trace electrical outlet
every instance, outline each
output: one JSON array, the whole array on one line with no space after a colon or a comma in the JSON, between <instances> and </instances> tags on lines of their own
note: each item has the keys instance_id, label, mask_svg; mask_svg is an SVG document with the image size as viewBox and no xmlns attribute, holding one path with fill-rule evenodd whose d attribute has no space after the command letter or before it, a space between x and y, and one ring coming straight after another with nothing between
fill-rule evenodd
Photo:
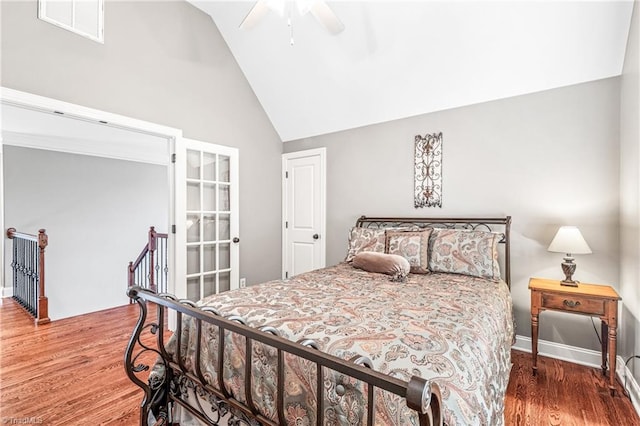
<instances>
[{"instance_id":1,"label":"electrical outlet","mask_svg":"<svg viewBox=\"0 0 640 426\"><path fill-rule=\"evenodd\" d=\"M245 288L246 286L246 278L240 278L239 283L239 287L241 288Z\"/></svg>"}]
</instances>

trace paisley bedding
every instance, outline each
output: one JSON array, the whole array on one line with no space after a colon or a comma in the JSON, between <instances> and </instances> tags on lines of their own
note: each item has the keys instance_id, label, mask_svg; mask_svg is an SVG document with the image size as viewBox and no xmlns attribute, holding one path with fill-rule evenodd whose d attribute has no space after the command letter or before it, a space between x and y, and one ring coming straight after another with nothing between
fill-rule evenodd
<instances>
[{"instance_id":1,"label":"paisley bedding","mask_svg":"<svg viewBox=\"0 0 640 426\"><path fill-rule=\"evenodd\" d=\"M272 326L289 340L313 339L322 351L347 359L362 354L371 359L373 369L407 381L413 375L435 380L441 387L444 409L444 422L449 425L504 425L504 398L511 368L510 349L514 333L511 296L505 283L463 275L442 273L410 274L405 282L392 282L389 276L356 269L346 262L331 267L302 274L285 281L274 281L209 297L199 302L198 306L212 306L225 316L240 315L250 327ZM288 424L315 424L315 366L291 355L286 357L285 413ZM361 402L366 391L354 380L338 396L334 379L324 379L326 393L324 407L326 424L358 424L366 414ZM253 402L265 416L277 420L275 401L276 393L275 350L254 343L252 368L254 380L260 383L252 395ZM225 365L225 385L231 394L243 400L245 339L233 334L225 347L230 362ZM377 399L375 419L378 425L409 425L415 423L402 399L381 392ZM216 388L217 346L217 328L204 325L201 368L206 380ZM195 360L195 335L188 320L184 322L181 345L185 365L191 369ZM155 374L163 374L156 366Z\"/></svg>"}]
</instances>

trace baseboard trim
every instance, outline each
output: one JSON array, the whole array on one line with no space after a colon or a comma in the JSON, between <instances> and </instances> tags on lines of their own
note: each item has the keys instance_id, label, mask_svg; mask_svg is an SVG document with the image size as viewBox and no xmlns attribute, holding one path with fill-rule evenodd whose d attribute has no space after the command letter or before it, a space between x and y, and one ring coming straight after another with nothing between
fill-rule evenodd
<instances>
[{"instance_id":1,"label":"baseboard trim","mask_svg":"<svg viewBox=\"0 0 640 426\"><path fill-rule=\"evenodd\" d=\"M596 368L601 368L601 352L548 341L542 340L538 340L538 354L544 356ZM629 394L633 407L640 417L640 386L629 369L625 364L624 360L621 356L617 356L616 361L616 375L620 384L624 386L626 376L626 389ZM517 335L516 342L512 347L515 350L531 353L531 338Z\"/></svg>"},{"instance_id":2,"label":"baseboard trim","mask_svg":"<svg viewBox=\"0 0 640 426\"><path fill-rule=\"evenodd\" d=\"M638 383L630 370L625 363L625 362L619 355L617 358L616 370L616 374L621 385L626 388L630 398L633 406L640 417L640 387ZM626 378L626 385L625 382L625 376Z\"/></svg>"},{"instance_id":3,"label":"baseboard trim","mask_svg":"<svg viewBox=\"0 0 640 426\"><path fill-rule=\"evenodd\" d=\"M542 340L538 340L538 354L544 356L591 367L601 368L601 353L598 351L590 350L559 343ZM517 335L516 338L516 343L513 347L513 349L530 353L532 352L531 338Z\"/></svg>"},{"instance_id":4,"label":"baseboard trim","mask_svg":"<svg viewBox=\"0 0 640 426\"><path fill-rule=\"evenodd\" d=\"M2 298L12 297L13 295L13 287L3 287L2 290Z\"/></svg>"}]
</instances>

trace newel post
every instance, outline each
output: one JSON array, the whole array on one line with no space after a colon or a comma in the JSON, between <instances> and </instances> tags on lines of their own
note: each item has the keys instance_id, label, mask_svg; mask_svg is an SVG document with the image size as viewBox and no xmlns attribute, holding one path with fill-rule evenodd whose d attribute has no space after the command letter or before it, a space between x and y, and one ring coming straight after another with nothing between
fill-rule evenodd
<instances>
[{"instance_id":1,"label":"newel post","mask_svg":"<svg viewBox=\"0 0 640 426\"><path fill-rule=\"evenodd\" d=\"M127 271L128 281L128 288L130 288L135 285L134 284L134 262L130 261L128 265ZM132 304L134 300L130 298L128 303Z\"/></svg>"},{"instance_id":2,"label":"newel post","mask_svg":"<svg viewBox=\"0 0 640 426\"><path fill-rule=\"evenodd\" d=\"M50 322L50 319L48 315L48 299L45 294L45 249L48 244L48 237L45 229L40 229L38 235L39 259L39 279L38 302L36 324L45 324Z\"/></svg>"},{"instance_id":3,"label":"newel post","mask_svg":"<svg viewBox=\"0 0 640 426\"><path fill-rule=\"evenodd\" d=\"M155 271L154 267L155 263L154 261L156 246L156 238L157 240L156 234L155 227L151 225L149 232L149 239L148 243L149 253L149 287L152 291L156 292Z\"/></svg>"},{"instance_id":4,"label":"newel post","mask_svg":"<svg viewBox=\"0 0 640 426\"><path fill-rule=\"evenodd\" d=\"M14 237L15 232L16 234L16 229L14 228L8 228L6 232L6 234L9 239L13 239Z\"/></svg>"}]
</instances>

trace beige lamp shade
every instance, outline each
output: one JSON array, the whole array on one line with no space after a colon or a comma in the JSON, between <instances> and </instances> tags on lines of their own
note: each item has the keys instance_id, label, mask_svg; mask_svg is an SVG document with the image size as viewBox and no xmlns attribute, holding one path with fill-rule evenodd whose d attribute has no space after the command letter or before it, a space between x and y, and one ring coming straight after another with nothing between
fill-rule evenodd
<instances>
[{"instance_id":1,"label":"beige lamp shade","mask_svg":"<svg viewBox=\"0 0 640 426\"><path fill-rule=\"evenodd\" d=\"M553 252L557 252L571 254L588 254L593 253L578 228L574 226L563 226L560 227L548 248L548 251Z\"/></svg>"},{"instance_id":2,"label":"beige lamp shade","mask_svg":"<svg viewBox=\"0 0 640 426\"><path fill-rule=\"evenodd\" d=\"M576 265L572 256L574 254L590 254L592 252L578 228L574 226L561 226L548 248L548 251L555 252L565 253L564 261L561 265L566 278L560 282L561 285L577 287L579 282L573 280L572 276L576 269Z\"/></svg>"}]
</instances>

